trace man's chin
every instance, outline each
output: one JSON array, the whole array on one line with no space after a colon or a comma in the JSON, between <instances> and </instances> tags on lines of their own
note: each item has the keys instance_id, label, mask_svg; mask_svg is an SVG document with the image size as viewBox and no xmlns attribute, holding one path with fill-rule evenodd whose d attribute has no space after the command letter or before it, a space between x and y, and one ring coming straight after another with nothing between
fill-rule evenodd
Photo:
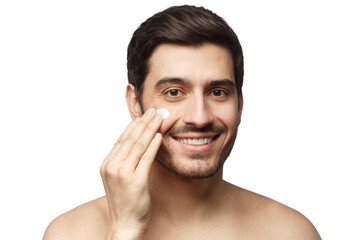
<instances>
[{"instance_id":1,"label":"man's chin","mask_svg":"<svg viewBox=\"0 0 360 240\"><path fill-rule=\"evenodd\" d=\"M191 158L186 158L186 160L180 163L175 161L175 159L165 158L158 156L155 160L163 167L177 176L183 178L202 179L209 178L213 176L220 170L224 163L225 162L210 162L208 158L202 154L196 154L196 156L192 154Z\"/></svg>"}]
</instances>

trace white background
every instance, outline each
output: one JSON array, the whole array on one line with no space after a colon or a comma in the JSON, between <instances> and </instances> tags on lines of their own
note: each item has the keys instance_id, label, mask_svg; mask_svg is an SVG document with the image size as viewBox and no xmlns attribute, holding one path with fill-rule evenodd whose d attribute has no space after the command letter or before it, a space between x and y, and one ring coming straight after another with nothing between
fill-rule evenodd
<instances>
[{"instance_id":1,"label":"white background","mask_svg":"<svg viewBox=\"0 0 360 240\"><path fill-rule=\"evenodd\" d=\"M337 1L255 1L175 1L108 1L38 1L4 1L0 3L0 123L1 197L0 212L1 224L0 239L41 239L45 229L52 219L70 209L104 194L99 171L99 166L129 121L124 95L127 82L126 63L127 44L138 25L153 14L170 6L186 3L205 6L225 18L238 35L245 54L244 108L242 121L232 155L225 165L224 178L232 183L270 197L300 211L312 221L324 239L360 239L359 227L360 201L359 191L360 129L359 97L360 65L359 8L354 1L341 0Z\"/></svg>"}]
</instances>

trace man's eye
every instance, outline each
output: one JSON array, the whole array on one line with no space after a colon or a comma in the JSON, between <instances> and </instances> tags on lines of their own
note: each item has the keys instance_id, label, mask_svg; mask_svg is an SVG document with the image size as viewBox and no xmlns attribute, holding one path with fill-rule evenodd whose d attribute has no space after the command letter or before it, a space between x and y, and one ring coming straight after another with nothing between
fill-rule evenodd
<instances>
[{"instance_id":1,"label":"man's eye","mask_svg":"<svg viewBox=\"0 0 360 240\"><path fill-rule=\"evenodd\" d=\"M181 95L181 91L177 89L171 89L167 91L166 94L167 95L172 97L176 97Z\"/></svg>"},{"instance_id":2,"label":"man's eye","mask_svg":"<svg viewBox=\"0 0 360 240\"><path fill-rule=\"evenodd\" d=\"M219 89L216 89L211 92L211 93L213 96L220 97L228 95L227 92L224 91Z\"/></svg>"}]
</instances>

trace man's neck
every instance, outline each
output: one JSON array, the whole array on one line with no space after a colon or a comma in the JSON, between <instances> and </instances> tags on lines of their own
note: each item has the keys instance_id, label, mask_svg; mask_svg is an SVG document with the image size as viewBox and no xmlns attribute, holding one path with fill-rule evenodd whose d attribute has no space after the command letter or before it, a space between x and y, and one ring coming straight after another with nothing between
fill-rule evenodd
<instances>
[{"instance_id":1,"label":"man's neck","mask_svg":"<svg viewBox=\"0 0 360 240\"><path fill-rule=\"evenodd\" d=\"M220 199L223 194L224 188L224 182L222 179L222 169L221 167L213 177L202 179L196 179L184 178L174 174L155 161L152 167L149 178L149 189L151 197L151 213L152 217L159 216L164 217L173 222L188 220L190 215L193 218L201 219L215 213L221 203Z\"/></svg>"}]
</instances>

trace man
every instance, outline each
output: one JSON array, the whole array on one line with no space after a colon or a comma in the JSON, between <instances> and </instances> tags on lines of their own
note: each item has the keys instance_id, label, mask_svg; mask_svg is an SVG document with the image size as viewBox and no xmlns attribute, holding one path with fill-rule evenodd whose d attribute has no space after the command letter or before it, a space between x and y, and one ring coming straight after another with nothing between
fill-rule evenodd
<instances>
[{"instance_id":1,"label":"man","mask_svg":"<svg viewBox=\"0 0 360 240\"><path fill-rule=\"evenodd\" d=\"M54 220L49 226L44 236L44 240L71 239L222 239L310 239L321 239L313 225L300 213L270 199L230 184L222 179L223 165L233 146L241 119L243 102L241 89L243 78L243 59L241 47L236 35L223 19L206 9L190 6L171 7L146 20L135 32L128 47L128 73L129 83L126 93L128 108L133 120L122 134L103 163L100 170L106 193L106 196L85 204L66 213ZM157 109L167 109L169 117L164 120L161 114L157 114Z\"/></svg>"}]
</instances>

